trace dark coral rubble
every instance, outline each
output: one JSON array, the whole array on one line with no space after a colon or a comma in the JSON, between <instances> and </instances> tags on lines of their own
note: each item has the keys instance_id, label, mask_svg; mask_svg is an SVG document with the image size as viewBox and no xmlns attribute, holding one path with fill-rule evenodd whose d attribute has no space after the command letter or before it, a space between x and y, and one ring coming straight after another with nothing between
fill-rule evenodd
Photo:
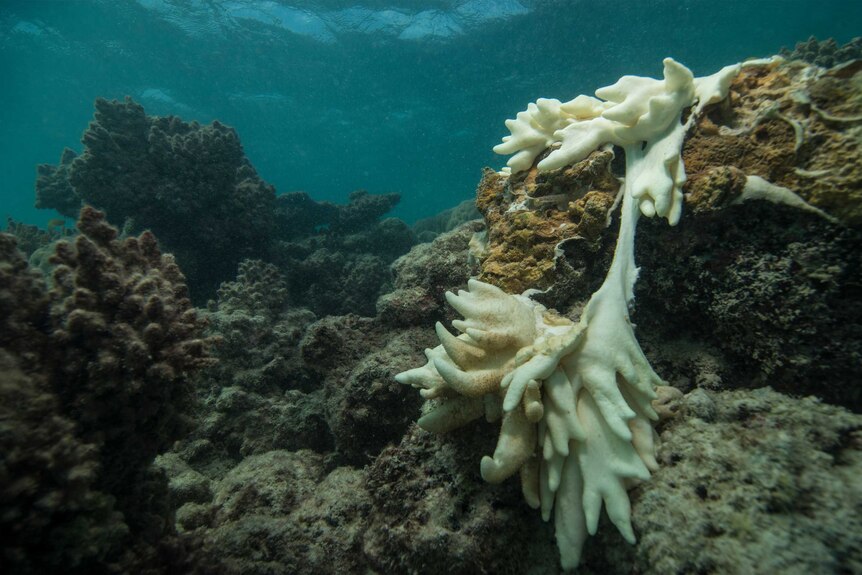
<instances>
[{"instance_id":1,"label":"dark coral rubble","mask_svg":"<svg viewBox=\"0 0 862 575\"><path fill-rule=\"evenodd\" d=\"M164 499L166 483L148 470L154 456L175 441L185 431L192 405L190 374L213 362L208 352L212 340L201 337L202 321L191 306L184 280L171 256L162 255L151 232L120 240L101 212L85 207L78 222L79 236L56 245L52 259L56 267L49 287L41 274L29 268L9 235L0 234L0 300L2 307L2 395L3 486L2 553L11 573L95 573L126 569L167 568L163 561L185 561L178 556L166 557L186 544L174 539L169 505L145 503Z\"/></svg>"}]
</instances>

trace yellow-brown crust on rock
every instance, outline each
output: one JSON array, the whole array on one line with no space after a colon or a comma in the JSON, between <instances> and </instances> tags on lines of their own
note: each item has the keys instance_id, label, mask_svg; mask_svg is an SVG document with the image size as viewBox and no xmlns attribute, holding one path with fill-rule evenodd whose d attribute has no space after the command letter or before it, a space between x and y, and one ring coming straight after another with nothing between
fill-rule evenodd
<instances>
[{"instance_id":1,"label":"yellow-brown crust on rock","mask_svg":"<svg viewBox=\"0 0 862 575\"><path fill-rule=\"evenodd\" d=\"M610 169L613 153L609 151L597 151L581 162L548 172L540 172L535 168L507 177L486 169L477 191L477 206L484 216L488 227L488 252L482 263L480 280L496 285L509 293L519 293L531 288L543 289L553 284L556 247L562 240L579 236L596 243L607 225L608 215L619 188L619 182L611 173Z\"/></svg>"},{"instance_id":2,"label":"yellow-brown crust on rock","mask_svg":"<svg viewBox=\"0 0 862 575\"><path fill-rule=\"evenodd\" d=\"M716 193L705 193L709 185L716 182L716 170L734 169L737 175L756 175L794 192L809 203L851 226L862 225L862 164L859 160L859 144L862 139L862 66L845 66L828 71L796 61L787 63L745 67L735 79L726 100L708 109L692 131L683 148L683 156L688 176L686 187L688 208L695 212L704 210L696 203L707 197L714 202ZM743 187L735 185L736 195Z\"/></svg>"}]
</instances>

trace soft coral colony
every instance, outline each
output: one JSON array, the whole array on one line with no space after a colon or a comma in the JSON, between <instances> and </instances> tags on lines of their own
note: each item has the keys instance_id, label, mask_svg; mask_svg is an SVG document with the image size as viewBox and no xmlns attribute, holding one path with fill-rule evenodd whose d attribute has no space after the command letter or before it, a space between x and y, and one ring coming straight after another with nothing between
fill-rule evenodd
<instances>
[{"instance_id":1,"label":"soft coral colony","mask_svg":"<svg viewBox=\"0 0 862 575\"><path fill-rule=\"evenodd\" d=\"M446 294L447 300L465 319L453 321L457 336L438 323L435 329L442 345L426 350L427 365L398 374L397 381L415 386L429 403L418 425L432 432L446 432L484 416L490 421L501 420L501 430L494 454L481 460L481 476L493 484L519 473L525 499L531 507L540 509L545 521L552 515L563 568L577 567L587 535L596 532L603 503L612 522L628 542L635 543L628 490L656 470L653 398L661 382L639 346L628 314L638 271L634 259L634 239L638 217L659 215L675 226L681 215L685 171L681 151L686 132L706 105L723 100L741 65L729 66L710 76L696 79L688 68L667 57L662 80L626 75L613 85L596 90L596 98L583 95L564 103L554 99L540 99L505 124L511 133L494 150L501 154L513 154L502 174L506 176L535 167L539 171L552 170L585 160L592 152L614 144L625 151L625 174L618 237L611 266L600 288L592 295L578 321L572 321L530 299L531 291L513 296L487 283L470 279L467 291Z\"/></svg>"}]
</instances>

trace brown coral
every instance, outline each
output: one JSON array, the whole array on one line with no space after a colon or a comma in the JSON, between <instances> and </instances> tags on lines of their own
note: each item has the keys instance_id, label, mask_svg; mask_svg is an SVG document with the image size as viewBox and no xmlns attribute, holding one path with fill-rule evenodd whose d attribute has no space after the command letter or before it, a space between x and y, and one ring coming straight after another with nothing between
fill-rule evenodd
<instances>
[{"instance_id":1,"label":"brown coral","mask_svg":"<svg viewBox=\"0 0 862 575\"><path fill-rule=\"evenodd\" d=\"M10 235L0 234L0 407L0 557L13 573L97 573L112 569L142 572L185 561L184 542L175 538L168 519L171 513L162 478L147 475L152 458L178 438L191 410L191 387L187 375L211 362L207 349L212 340L199 338L202 322L189 302L184 279L171 256L163 256L152 233L120 240L101 212L84 207L78 225L81 234L72 242L59 242L51 259L56 267L50 291L41 275L28 267Z\"/></svg>"},{"instance_id":2,"label":"brown coral","mask_svg":"<svg viewBox=\"0 0 862 575\"><path fill-rule=\"evenodd\" d=\"M58 392L66 408L74 412L84 437L98 444L104 444L112 460L113 479L119 485L177 437L184 424L184 412L188 410L191 390L185 374L212 363L206 351L210 342L197 336L204 324L192 307L182 274L171 256L161 254L155 237L148 232L121 240L99 211L86 206L77 225L81 233L73 243L59 242L52 260L56 265L53 278L50 340L55 349L52 361L55 380L63 383Z\"/></svg>"}]
</instances>

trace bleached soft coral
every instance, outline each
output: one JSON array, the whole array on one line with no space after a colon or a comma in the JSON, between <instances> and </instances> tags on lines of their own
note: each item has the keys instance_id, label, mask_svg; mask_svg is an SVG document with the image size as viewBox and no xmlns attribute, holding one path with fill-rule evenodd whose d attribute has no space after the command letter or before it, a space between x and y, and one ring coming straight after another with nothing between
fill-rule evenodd
<instances>
[{"instance_id":1,"label":"bleached soft coral","mask_svg":"<svg viewBox=\"0 0 862 575\"><path fill-rule=\"evenodd\" d=\"M508 164L515 171L529 168L538 154L557 142L561 144L538 163L538 170L552 169L582 160L604 143L613 143L625 149L626 169L618 238L612 264L600 289L591 298L577 324L522 295L510 295L489 284L470 279L467 291L446 294L447 300L466 319L453 322L457 336L438 323L436 327L441 346L426 351L427 365L397 375L397 381L418 387L431 404L418 424L429 431L446 432L484 415L490 421L501 419L501 431L494 454L481 459L481 476L494 484L519 472L525 499L547 519L554 515L556 537L564 569L577 566L586 536L596 531L602 505L625 539L634 544L627 490L657 467L652 421L658 417L650 404L660 380L638 345L628 313L638 272L634 259L634 237L639 214L663 216L673 225L680 217L685 172L680 152L687 125L681 123L682 110L694 104L689 123L705 105L723 98L739 66L730 66L710 77L696 80L688 69L669 58L664 61L664 80L628 76L596 93L603 100L582 96L563 104L556 100L540 100L506 124L512 132L495 151L515 154Z\"/></svg>"},{"instance_id":2,"label":"bleached soft coral","mask_svg":"<svg viewBox=\"0 0 862 575\"><path fill-rule=\"evenodd\" d=\"M632 148L645 142L660 144L652 152L648 162L651 168L638 175L640 180L634 184L641 211L649 217L657 214L668 219L672 225L678 221L682 197L681 187L685 180L680 151L684 131L679 121L683 109L697 102L696 113L706 105L722 99L726 94L731 80L739 70L739 65L727 66L714 75L695 79L689 69L667 57L664 61L664 76L662 80L626 75L614 84L596 90L597 99L582 95L566 103L555 100L540 99L505 124L512 133L493 149L499 154L514 154L507 163L513 173L530 168L538 155L553 145L560 144L537 164L539 171L553 170L581 160L604 144L613 144L625 148Z\"/></svg>"}]
</instances>

